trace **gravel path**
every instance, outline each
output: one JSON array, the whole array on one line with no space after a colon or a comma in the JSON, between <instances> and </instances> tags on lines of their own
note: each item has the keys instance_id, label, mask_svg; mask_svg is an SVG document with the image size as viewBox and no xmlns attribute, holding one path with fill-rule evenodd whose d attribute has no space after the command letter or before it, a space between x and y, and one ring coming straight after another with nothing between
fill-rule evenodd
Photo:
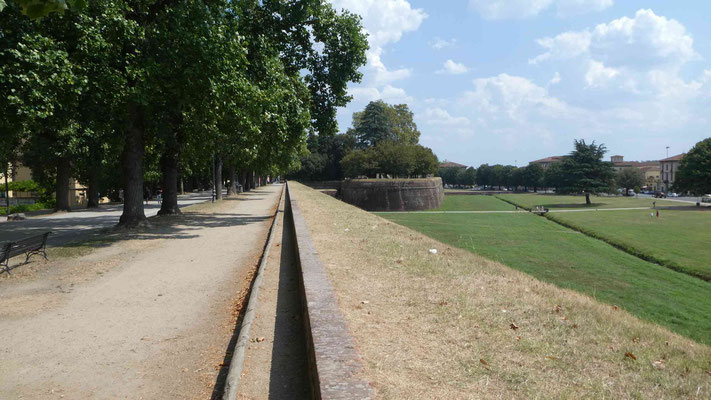
<instances>
[{"instance_id":1,"label":"gravel path","mask_svg":"<svg viewBox=\"0 0 711 400\"><path fill-rule=\"evenodd\" d=\"M249 285L249 275L258 260L282 186L273 184L214 205L206 204L165 226L158 220L155 227L138 238L122 241L75 259L52 261L35 277L4 278L0 283L0 399L49 399L60 398L83 399L153 399L210 398L225 350L233 332L237 306Z\"/></svg>"}]
</instances>

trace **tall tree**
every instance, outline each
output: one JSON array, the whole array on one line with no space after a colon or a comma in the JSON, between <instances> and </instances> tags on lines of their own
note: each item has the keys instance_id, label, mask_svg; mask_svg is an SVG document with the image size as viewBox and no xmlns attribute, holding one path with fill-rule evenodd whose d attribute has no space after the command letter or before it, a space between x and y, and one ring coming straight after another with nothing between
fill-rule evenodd
<instances>
[{"instance_id":1,"label":"tall tree","mask_svg":"<svg viewBox=\"0 0 711 400\"><path fill-rule=\"evenodd\" d=\"M682 159L674 183L675 190L682 192L690 192L696 195L702 195L711 193L711 137L697 143Z\"/></svg>"},{"instance_id":2,"label":"tall tree","mask_svg":"<svg viewBox=\"0 0 711 400\"><path fill-rule=\"evenodd\" d=\"M357 112L353 114L353 118L352 127L348 133L356 138L359 148L365 148L371 146L375 146L382 142L391 141L412 144L417 144L419 141L420 133L414 121L414 116L406 104L401 104L392 106L380 100L369 103L362 112Z\"/></svg>"},{"instance_id":3,"label":"tall tree","mask_svg":"<svg viewBox=\"0 0 711 400\"><path fill-rule=\"evenodd\" d=\"M619 170L616 174L615 178L615 182L617 186L624 189L624 195L627 196L630 189L643 186L645 180L644 176L644 172L639 169L631 167L632 168L623 168Z\"/></svg>"},{"instance_id":4,"label":"tall tree","mask_svg":"<svg viewBox=\"0 0 711 400\"><path fill-rule=\"evenodd\" d=\"M609 191L611 183L614 178L614 171L612 163L603 161L602 160L607 150L603 144L596 145L594 141L589 145L583 139L574 141L575 150L561 162L561 170L564 180L562 186L558 189L563 193L580 193L585 194L586 204L591 204L590 195Z\"/></svg>"}]
</instances>

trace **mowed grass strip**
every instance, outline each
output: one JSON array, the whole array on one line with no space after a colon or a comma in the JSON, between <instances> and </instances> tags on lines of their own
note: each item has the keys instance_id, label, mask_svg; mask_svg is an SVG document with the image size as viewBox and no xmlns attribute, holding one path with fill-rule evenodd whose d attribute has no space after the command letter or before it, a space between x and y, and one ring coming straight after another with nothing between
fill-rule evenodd
<instances>
[{"instance_id":1,"label":"mowed grass strip","mask_svg":"<svg viewBox=\"0 0 711 400\"><path fill-rule=\"evenodd\" d=\"M669 267L711 281L711 209L699 209L692 207L687 210L659 210L659 218L650 216L654 211L630 211L558 213L548 213L548 218L570 226L611 243L631 253Z\"/></svg>"},{"instance_id":2,"label":"mowed grass strip","mask_svg":"<svg viewBox=\"0 0 711 400\"><path fill-rule=\"evenodd\" d=\"M528 213L524 214L448 215L384 215L388 219L419 231L442 242L472 251L483 256L503 263L551 283L587 294L610 304L621 306L632 313L650 321L664 325L677 332L704 343L711 344L711 289L711 283L644 261L617 249L599 240L591 238L540 217Z\"/></svg>"},{"instance_id":3,"label":"mowed grass strip","mask_svg":"<svg viewBox=\"0 0 711 400\"><path fill-rule=\"evenodd\" d=\"M553 195L531 194L501 194L496 196L525 208L531 209L537 206L543 206L550 209L598 209L652 207L654 201L658 207L677 206L684 207L686 206L693 207L692 204L649 198L593 196L591 196L591 205L585 205L585 196Z\"/></svg>"},{"instance_id":4,"label":"mowed grass strip","mask_svg":"<svg viewBox=\"0 0 711 400\"><path fill-rule=\"evenodd\" d=\"M711 394L711 348L571 290L562 289L465 250L449 246L415 231L341 202L291 181L292 197L298 202L318 251L335 288L339 304L365 364L364 373L382 399L564 398L708 398ZM447 214L448 218L462 218L461 214ZM438 249L437 255L428 252L434 248Z\"/></svg>"},{"instance_id":5,"label":"mowed grass strip","mask_svg":"<svg viewBox=\"0 0 711 400\"><path fill-rule=\"evenodd\" d=\"M485 195L445 195L442 207L435 211L514 211L516 207L493 196Z\"/></svg>"}]
</instances>

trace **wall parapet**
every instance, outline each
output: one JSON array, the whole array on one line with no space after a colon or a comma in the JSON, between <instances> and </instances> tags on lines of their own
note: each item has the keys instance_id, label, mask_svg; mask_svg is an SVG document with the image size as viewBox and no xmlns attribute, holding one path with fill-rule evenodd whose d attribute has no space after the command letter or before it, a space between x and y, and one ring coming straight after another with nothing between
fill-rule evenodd
<instances>
[{"instance_id":1,"label":"wall parapet","mask_svg":"<svg viewBox=\"0 0 711 400\"><path fill-rule=\"evenodd\" d=\"M311 383L312 399L374 399L374 391L364 377L362 360L356 350L354 341L347 327L345 318L339 310L334 290L309 233L308 228L298 206L298 202L292 198L287 182L286 194L285 217L291 220L291 232L294 238L297 263L300 269L300 286L304 319L304 329L306 336L309 371Z\"/></svg>"}]
</instances>

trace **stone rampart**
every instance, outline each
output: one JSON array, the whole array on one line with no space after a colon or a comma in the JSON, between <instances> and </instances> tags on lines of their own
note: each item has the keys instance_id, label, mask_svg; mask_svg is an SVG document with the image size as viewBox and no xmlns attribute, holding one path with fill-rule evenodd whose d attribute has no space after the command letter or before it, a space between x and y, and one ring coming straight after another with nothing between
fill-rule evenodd
<instances>
[{"instance_id":1,"label":"stone rampart","mask_svg":"<svg viewBox=\"0 0 711 400\"><path fill-rule=\"evenodd\" d=\"M343 201L369 211L416 211L441 208L444 197L444 192L441 178L410 179L356 179L343 181L341 185L341 196Z\"/></svg>"}]
</instances>

